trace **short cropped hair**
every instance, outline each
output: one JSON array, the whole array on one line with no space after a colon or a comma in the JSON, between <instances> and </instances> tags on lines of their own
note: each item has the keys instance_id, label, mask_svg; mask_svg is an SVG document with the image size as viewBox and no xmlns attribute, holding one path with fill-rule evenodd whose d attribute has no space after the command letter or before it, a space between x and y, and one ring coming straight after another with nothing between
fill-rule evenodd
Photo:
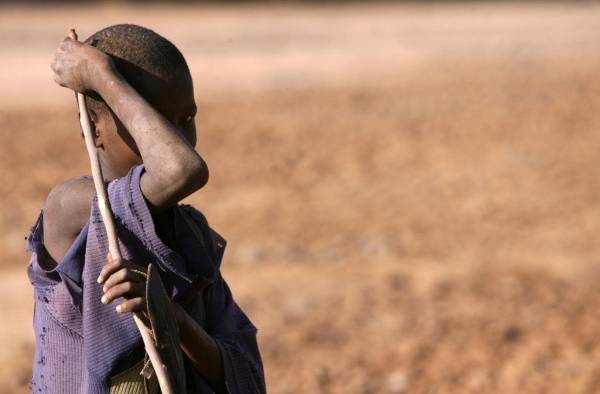
<instances>
[{"instance_id":1,"label":"short cropped hair","mask_svg":"<svg viewBox=\"0 0 600 394\"><path fill-rule=\"evenodd\" d=\"M127 80L130 85L140 93L143 97L148 98L148 87L152 84L159 83L166 86L183 72L189 76L190 72L184 57L174 44L162 36L151 30L141 26L130 24L119 24L104 28L86 39L85 43L89 44L111 56L119 73ZM98 96L91 96L96 100L102 99Z\"/></svg>"}]
</instances>

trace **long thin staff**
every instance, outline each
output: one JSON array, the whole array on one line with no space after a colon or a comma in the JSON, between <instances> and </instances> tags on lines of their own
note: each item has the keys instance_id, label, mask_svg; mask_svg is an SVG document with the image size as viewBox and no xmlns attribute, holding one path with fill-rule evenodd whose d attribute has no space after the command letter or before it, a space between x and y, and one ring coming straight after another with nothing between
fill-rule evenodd
<instances>
[{"instance_id":1,"label":"long thin staff","mask_svg":"<svg viewBox=\"0 0 600 394\"><path fill-rule=\"evenodd\" d=\"M111 211L97 151L95 144L84 95L77 92L77 99L79 108L80 120L90 161L93 179L97 196L99 209L107 231L109 253L113 259L121 259L121 255L114 219ZM147 353L158 378L159 385L163 394L179 394L174 392L166 368L160 357L154 341L149 330L138 315L134 313L133 318L140 332ZM72 40L77 40L77 35L74 29L70 29L69 36Z\"/></svg>"}]
</instances>

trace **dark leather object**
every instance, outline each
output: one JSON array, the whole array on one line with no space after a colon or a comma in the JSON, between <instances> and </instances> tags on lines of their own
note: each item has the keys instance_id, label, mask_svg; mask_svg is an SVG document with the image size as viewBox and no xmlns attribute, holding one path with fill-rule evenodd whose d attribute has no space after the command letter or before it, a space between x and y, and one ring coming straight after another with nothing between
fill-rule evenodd
<instances>
[{"instance_id":1,"label":"dark leather object","mask_svg":"<svg viewBox=\"0 0 600 394\"><path fill-rule=\"evenodd\" d=\"M158 270L153 264L149 264L147 273L146 297L148 314L148 318L157 349L163 364L165 365L174 394L186 394L186 378L183 357L180 345L179 332L176 320L170 305L170 301L160 277Z\"/></svg>"}]
</instances>

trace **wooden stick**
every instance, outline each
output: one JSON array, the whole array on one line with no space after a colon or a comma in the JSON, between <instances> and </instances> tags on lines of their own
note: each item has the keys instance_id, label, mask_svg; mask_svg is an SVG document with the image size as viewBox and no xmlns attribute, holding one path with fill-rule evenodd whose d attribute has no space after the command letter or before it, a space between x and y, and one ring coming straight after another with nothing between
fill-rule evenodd
<instances>
[{"instance_id":1,"label":"wooden stick","mask_svg":"<svg viewBox=\"0 0 600 394\"><path fill-rule=\"evenodd\" d=\"M95 189L97 196L100 213L106 228L110 257L114 259L121 259L122 257L119 246L117 234L115 225L99 160L98 152L94 142L94 138L84 95L77 92L77 100L79 109L80 121L84 136L85 142L89 157ZM133 318L140 332L146 350L158 379L159 385L163 394L181 394L173 392L171 382L165 366L160 357L150 330L143 322L137 314L133 314ZM70 29L69 36L72 40L77 40L77 35L74 29Z\"/></svg>"}]
</instances>

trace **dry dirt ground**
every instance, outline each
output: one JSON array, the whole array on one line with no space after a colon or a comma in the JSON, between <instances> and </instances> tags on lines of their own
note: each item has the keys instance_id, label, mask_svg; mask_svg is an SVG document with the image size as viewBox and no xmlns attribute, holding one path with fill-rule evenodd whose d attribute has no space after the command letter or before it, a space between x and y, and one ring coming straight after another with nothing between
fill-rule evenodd
<instances>
[{"instance_id":1,"label":"dry dirt ground","mask_svg":"<svg viewBox=\"0 0 600 394\"><path fill-rule=\"evenodd\" d=\"M0 207L0 393L25 392L31 366L31 294L25 274L24 238L52 184L88 171L71 94L53 86L47 63L66 28L76 26L83 37L104 25L126 20L151 26L174 40L188 56L198 90L200 149L211 167L211 184L189 199L206 214L213 226L230 240L223 271L239 301L257 325L270 393L600 393L600 179L598 172L600 112L600 6L592 4L467 4L314 6L140 7L135 6L0 8L0 57L4 68L0 76Z\"/></svg>"}]
</instances>

